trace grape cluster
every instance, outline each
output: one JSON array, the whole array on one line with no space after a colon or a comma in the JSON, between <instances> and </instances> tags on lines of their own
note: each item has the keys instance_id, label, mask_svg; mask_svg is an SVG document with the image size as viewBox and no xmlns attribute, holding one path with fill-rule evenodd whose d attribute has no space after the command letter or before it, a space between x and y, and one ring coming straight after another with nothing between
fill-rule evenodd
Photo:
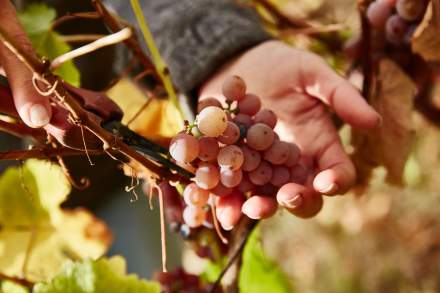
<instances>
[{"instance_id":1,"label":"grape cluster","mask_svg":"<svg viewBox=\"0 0 440 293\"><path fill-rule=\"evenodd\" d=\"M385 32L386 40L391 44L397 46L409 44L418 24L422 18L427 7L428 1L426 0L376 0L369 5L367 12L367 17L372 27Z\"/></svg>"},{"instance_id":2,"label":"grape cluster","mask_svg":"<svg viewBox=\"0 0 440 293\"><path fill-rule=\"evenodd\" d=\"M155 272L153 279L160 283L162 292L172 293L195 292L204 292L208 291L204 287L198 276L187 273L183 268L179 267L170 272Z\"/></svg>"},{"instance_id":3,"label":"grape cluster","mask_svg":"<svg viewBox=\"0 0 440 293\"><path fill-rule=\"evenodd\" d=\"M242 207L246 200L251 200L254 195L274 198L279 188L289 182L304 183L307 176L305 168L299 163L301 155L300 149L295 144L282 141L274 131L277 121L277 116L272 110L262 108L261 99L257 96L246 92L245 82L239 76L232 76L223 83L223 94L225 98L225 105L215 98L207 98L200 101L198 105L198 114L193 125L189 125L186 130L180 133L172 139L170 146L170 154L177 164L191 171L195 174L193 181L184 188L183 198L186 205L183 211L183 220L189 227L212 226L212 218L208 212L211 206L216 206L218 210L228 206ZM237 218L229 219L227 227L222 225L224 229L229 230L238 222L240 214ZM195 136L195 129L199 129L200 137Z\"/></svg>"}]
</instances>

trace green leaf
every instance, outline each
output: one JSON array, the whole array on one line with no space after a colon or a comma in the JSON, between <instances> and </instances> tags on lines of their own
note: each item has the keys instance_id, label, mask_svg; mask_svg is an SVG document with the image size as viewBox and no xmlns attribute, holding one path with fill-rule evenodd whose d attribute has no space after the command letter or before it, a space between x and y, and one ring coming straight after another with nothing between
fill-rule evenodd
<instances>
[{"instance_id":1,"label":"green leaf","mask_svg":"<svg viewBox=\"0 0 440 293\"><path fill-rule=\"evenodd\" d=\"M2 283L1 281L0 292L5 293L29 293L29 290L25 287L11 281L3 281Z\"/></svg>"},{"instance_id":2,"label":"green leaf","mask_svg":"<svg viewBox=\"0 0 440 293\"><path fill-rule=\"evenodd\" d=\"M160 286L158 283L140 279L134 274L127 275L125 260L119 256L115 256L109 259L101 259L96 261L88 260L81 262L72 262L66 263L59 275L54 278L48 283L39 283L34 286L33 293L99 293L103 292L134 293L160 293Z\"/></svg>"},{"instance_id":3,"label":"green leaf","mask_svg":"<svg viewBox=\"0 0 440 293\"><path fill-rule=\"evenodd\" d=\"M260 241L260 232L258 228L252 232L243 252L243 257L241 270L239 276L239 289L240 293L265 293L269 292L274 293L290 293L294 291L287 277L276 264L265 257Z\"/></svg>"},{"instance_id":4,"label":"green leaf","mask_svg":"<svg viewBox=\"0 0 440 293\"><path fill-rule=\"evenodd\" d=\"M51 60L61 55L70 51L71 47L64 41L60 38L59 34L52 30L52 23L56 17L56 11L52 8L50 8L44 4L31 4L23 11L18 14L19 18L33 45L38 54ZM68 82L78 87L80 83L80 76L79 72L72 61L68 61L55 71L55 73Z\"/></svg>"},{"instance_id":5,"label":"green leaf","mask_svg":"<svg viewBox=\"0 0 440 293\"><path fill-rule=\"evenodd\" d=\"M103 222L84 209L64 210L60 208L60 204L66 199L71 187L67 179L59 166L46 161L34 160L28 160L23 166L7 169L0 178L0 272L6 275L24 278L30 281L44 281L53 277L67 260L72 259L98 258L106 252L111 242L111 233Z\"/></svg>"}]
</instances>

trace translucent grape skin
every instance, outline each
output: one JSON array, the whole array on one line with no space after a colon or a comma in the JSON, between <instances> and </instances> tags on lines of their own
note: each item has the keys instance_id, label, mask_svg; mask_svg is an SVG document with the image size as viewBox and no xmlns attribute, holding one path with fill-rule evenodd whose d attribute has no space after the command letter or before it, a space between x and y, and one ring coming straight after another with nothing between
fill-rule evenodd
<instances>
[{"instance_id":1,"label":"translucent grape skin","mask_svg":"<svg viewBox=\"0 0 440 293\"><path fill-rule=\"evenodd\" d=\"M197 113L199 113L205 108L209 106L214 106L220 108L222 108L221 102L216 99L212 97L210 97L199 101L197 107Z\"/></svg>"},{"instance_id":2,"label":"translucent grape skin","mask_svg":"<svg viewBox=\"0 0 440 293\"><path fill-rule=\"evenodd\" d=\"M254 170L248 173L249 179L252 183L256 185L261 186L267 183L269 183L272 177L273 171L272 166L268 163L264 161L262 161L258 167Z\"/></svg>"},{"instance_id":3,"label":"translucent grape skin","mask_svg":"<svg viewBox=\"0 0 440 293\"><path fill-rule=\"evenodd\" d=\"M401 45L404 41L405 34L407 30L408 26L408 25L400 16L395 14L396 15L391 16L387 21L385 31L387 40L392 44L397 45Z\"/></svg>"},{"instance_id":4,"label":"translucent grape skin","mask_svg":"<svg viewBox=\"0 0 440 293\"><path fill-rule=\"evenodd\" d=\"M292 167L296 165L299 161L301 157L301 151L297 145L293 143L288 143L289 149L290 150L288 160L283 164L288 167Z\"/></svg>"},{"instance_id":5,"label":"translucent grape skin","mask_svg":"<svg viewBox=\"0 0 440 293\"><path fill-rule=\"evenodd\" d=\"M246 114L240 114L242 113L238 114L233 118L233 120L234 122L239 125L243 125L247 128L248 128L253 124L253 120L252 117Z\"/></svg>"},{"instance_id":6,"label":"translucent grape skin","mask_svg":"<svg viewBox=\"0 0 440 293\"><path fill-rule=\"evenodd\" d=\"M388 1L386 0L378 0L376 1L371 3L368 8L367 11L367 17L371 25L376 28L383 28L385 25L392 12L392 7Z\"/></svg>"},{"instance_id":7,"label":"translucent grape skin","mask_svg":"<svg viewBox=\"0 0 440 293\"><path fill-rule=\"evenodd\" d=\"M219 147L218 143L216 139L211 137L202 137L198 140L199 144L199 153L198 158L203 161L210 161L215 160L219 152Z\"/></svg>"},{"instance_id":8,"label":"translucent grape skin","mask_svg":"<svg viewBox=\"0 0 440 293\"><path fill-rule=\"evenodd\" d=\"M290 181L291 175L290 171L287 167L283 166L274 166L273 171L272 177L270 181L271 184L277 187L280 187Z\"/></svg>"},{"instance_id":9,"label":"translucent grape skin","mask_svg":"<svg viewBox=\"0 0 440 293\"><path fill-rule=\"evenodd\" d=\"M245 114L251 116L253 116L258 113L258 112L261 108L261 101L259 97L253 94L246 94L244 98L240 101L238 103L239 113L241 114Z\"/></svg>"},{"instance_id":10,"label":"translucent grape skin","mask_svg":"<svg viewBox=\"0 0 440 293\"><path fill-rule=\"evenodd\" d=\"M212 194L216 196L226 196L232 193L233 189L225 186L220 182L219 182L217 186L210 190L211 194Z\"/></svg>"},{"instance_id":11,"label":"translucent grape skin","mask_svg":"<svg viewBox=\"0 0 440 293\"><path fill-rule=\"evenodd\" d=\"M227 100L234 101L238 101L242 100L245 96L246 92L246 85L242 78L238 77L240 76L233 76L229 77L224 81L222 89L223 94Z\"/></svg>"},{"instance_id":12,"label":"translucent grape skin","mask_svg":"<svg viewBox=\"0 0 440 293\"><path fill-rule=\"evenodd\" d=\"M199 113L197 117L197 126L201 133L208 137L217 137L221 135L226 130L227 126L227 120L228 122L227 116L224 110L214 106L208 106Z\"/></svg>"},{"instance_id":13,"label":"translucent grape skin","mask_svg":"<svg viewBox=\"0 0 440 293\"><path fill-rule=\"evenodd\" d=\"M243 171L252 171L256 169L259 165L261 161L261 156L259 152L252 149L246 146L242 146L241 148L244 156L244 161L242 167Z\"/></svg>"},{"instance_id":14,"label":"translucent grape skin","mask_svg":"<svg viewBox=\"0 0 440 293\"><path fill-rule=\"evenodd\" d=\"M199 147L197 139L193 136L185 133L181 133L174 137L171 141L169 149L171 157L177 161L184 163L188 163L196 159L199 153Z\"/></svg>"},{"instance_id":15,"label":"translucent grape skin","mask_svg":"<svg viewBox=\"0 0 440 293\"><path fill-rule=\"evenodd\" d=\"M220 172L220 180L223 185L227 187L232 188L238 186L242 180L243 174L241 169L233 171L233 170L226 169L222 169Z\"/></svg>"},{"instance_id":16,"label":"translucent grape skin","mask_svg":"<svg viewBox=\"0 0 440 293\"><path fill-rule=\"evenodd\" d=\"M233 144L239 140L240 136L240 130L238 126L233 122L228 121L226 130L224 131L222 135L218 137L218 141L222 142L221 143L229 145Z\"/></svg>"},{"instance_id":17,"label":"translucent grape skin","mask_svg":"<svg viewBox=\"0 0 440 293\"><path fill-rule=\"evenodd\" d=\"M202 207L207 204L209 197L209 191L198 187L195 183L191 183L186 186L184 190L183 195L184 200L187 205Z\"/></svg>"},{"instance_id":18,"label":"translucent grape skin","mask_svg":"<svg viewBox=\"0 0 440 293\"><path fill-rule=\"evenodd\" d=\"M279 140L275 140L271 146L265 151L264 155L264 159L269 162L275 165L280 165L285 163L288 159L291 151L288 143Z\"/></svg>"},{"instance_id":19,"label":"translucent grape skin","mask_svg":"<svg viewBox=\"0 0 440 293\"><path fill-rule=\"evenodd\" d=\"M234 145L228 145L220 150L220 151L217 158L218 165L223 169L234 170L238 170L242 165L244 161L244 156L242 151L238 146Z\"/></svg>"},{"instance_id":20,"label":"translucent grape skin","mask_svg":"<svg viewBox=\"0 0 440 293\"><path fill-rule=\"evenodd\" d=\"M396 10L399 16L408 21L415 21L421 18L426 7L427 2L423 0L397 0L396 5Z\"/></svg>"},{"instance_id":21,"label":"translucent grape skin","mask_svg":"<svg viewBox=\"0 0 440 293\"><path fill-rule=\"evenodd\" d=\"M262 123L267 125L271 128L274 129L276 125L277 121L277 117L275 113L271 110L267 109L261 109L254 117L254 123Z\"/></svg>"},{"instance_id":22,"label":"translucent grape skin","mask_svg":"<svg viewBox=\"0 0 440 293\"><path fill-rule=\"evenodd\" d=\"M252 148L259 151L263 151L269 148L272 144L275 138L275 134L273 130L267 125L262 123L258 123L253 125L248 129L246 137L247 145Z\"/></svg>"},{"instance_id":23,"label":"translucent grape skin","mask_svg":"<svg viewBox=\"0 0 440 293\"><path fill-rule=\"evenodd\" d=\"M200 164L196 171L194 179L198 187L208 190L213 188L219 183L220 177L219 171L213 164L204 162Z\"/></svg>"},{"instance_id":24,"label":"translucent grape skin","mask_svg":"<svg viewBox=\"0 0 440 293\"><path fill-rule=\"evenodd\" d=\"M204 208L193 206L186 206L184 210L183 211L183 219L186 224L190 227L192 228L196 228L202 226L204 221L206 217L206 212L202 209Z\"/></svg>"}]
</instances>

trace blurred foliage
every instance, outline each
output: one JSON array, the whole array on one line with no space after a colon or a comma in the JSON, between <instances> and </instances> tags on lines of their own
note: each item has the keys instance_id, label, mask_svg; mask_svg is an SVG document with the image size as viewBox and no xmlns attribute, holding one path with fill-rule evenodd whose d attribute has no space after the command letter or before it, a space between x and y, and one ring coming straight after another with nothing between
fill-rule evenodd
<instances>
[{"instance_id":1,"label":"blurred foliage","mask_svg":"<svg viewBox=\"0 0 440 293\"><path fill-rule=\"evenodd\" d=\"M48 283L39 283L34 286L33 292L38 293L101 293L105 292L132 293L160 293L160 286L158 283L139 279L135 274L127 275L126 270L126 264L124 259L119 256L114 256L108 259L103 258L96 261L88 260L76 263L72 262L67 262L63 267L60 273Z\"/></svg>"},{"instance_id":2,"label":"blurred foliage","mask_svg":"<svg viewBox=\"0 0 440 293\"><path fill-rule=\"evenodd\" d=\"M43 4L30 4L24 11L20 12L18 16L34 47L38 54L51 60L61 55L70 51L71 47L62 39L58 33L52 30L52 24L56 17L56 11ZM79 72L72 61L67 61L54 72L63 79L75 86L79 86L80 82L80 76Z\"/></svg>"}]
</instances>

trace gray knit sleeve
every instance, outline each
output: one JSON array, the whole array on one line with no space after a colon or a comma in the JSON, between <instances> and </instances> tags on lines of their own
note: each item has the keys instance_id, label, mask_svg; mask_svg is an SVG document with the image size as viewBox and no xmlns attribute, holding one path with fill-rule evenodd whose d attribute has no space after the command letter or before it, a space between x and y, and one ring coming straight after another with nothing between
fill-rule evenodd
<instances>
[{"instance_id":1,"label":"gray knit sleeve","mask_svg":"<svg viewBox=\"0 0 440 293\"><path fill-rule=\"evenodd\" d=\"M250 47L267 40L269 36L260 25L258 17L252 9L239 6L232 0L142 0L141 3L144 14L152 31L160 52L168 65L174 82L180 91L187 93L196 88L222 65L229 58ZM122 17L134 24L136 23L129 1L125 0L113 0L106 2Z\"/></svg>"}]
</instances>

